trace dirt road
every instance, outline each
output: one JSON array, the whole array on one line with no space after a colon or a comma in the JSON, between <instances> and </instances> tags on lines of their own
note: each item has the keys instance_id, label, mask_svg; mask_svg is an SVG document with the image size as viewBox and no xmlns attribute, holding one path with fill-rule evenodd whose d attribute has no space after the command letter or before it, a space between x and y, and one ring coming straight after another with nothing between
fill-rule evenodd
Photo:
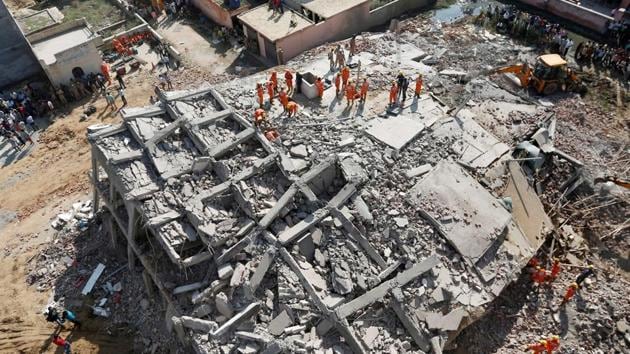
<instances>
[{"instance_id":1,"label":"dirt road","mask_svg":"<svg viewBox=\"0 0 630 354\"><path fill-rule=\"evenodd\" d=\"M26 265L46 243L52 241L53 229L49 226L52 218L69 207L72 203L90 198L90 186L88 172L90 168L90 150L86 135L86 127L99 123L117 123L121 118L107 110L103 97L95 100L87 99L82 104L93 104L98 112L84 120L80 118L83 112L82 105L77 105L67 111L64 117L57 117L41 134L31 154L6 166L0 165L0 212L6 215L4 225L0 225L0 243L3 247L0 256L0 342L0 353L53 353L60 352L51 342L55 327L45 321L42 312L51 295L51 291L41 292L26 283ZM132 337L106 332L102 323L96 320L88 320L80 330L72 330L70 325L60 335L71 340L73 352L82 353L128 353L132 347ZM152 81L148 75L141 73L136 82L129 85L127 92L129 104L135 106L148 104L148 99L152 91Z\"/></svg>"}]
</instances>

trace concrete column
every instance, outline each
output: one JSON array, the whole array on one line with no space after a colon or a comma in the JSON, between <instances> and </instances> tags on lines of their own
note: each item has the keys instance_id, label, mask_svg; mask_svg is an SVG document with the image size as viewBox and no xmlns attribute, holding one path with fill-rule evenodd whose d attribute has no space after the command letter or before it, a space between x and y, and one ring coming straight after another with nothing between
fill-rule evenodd
<instances>
[{"instance_id":1,"label":"concrete column","mask_svg":"<svg viewBox=\"0 0 630 354\"><path fill-rule=\"evenodd\" d=\"M98 211L99 207L99 193L97 188L97 184L99 180L99 169L94 150L95 149L93 146L92 151L92 172L93 194L93 212L95 213Z\"/></svg>"},{"instance_id":2,"label":"concrete column","mask_svg":"<svg viewBox=\"0 0 630 354\"><path fill-rule=\"evenodd\" d=\"M116 225L112 215L107 214L105 223L107 228L109 229L111 245L113 249L117 249L119 245L118 239L119 235L118 229L117 225Z\"/></svg>"}]
</instances>

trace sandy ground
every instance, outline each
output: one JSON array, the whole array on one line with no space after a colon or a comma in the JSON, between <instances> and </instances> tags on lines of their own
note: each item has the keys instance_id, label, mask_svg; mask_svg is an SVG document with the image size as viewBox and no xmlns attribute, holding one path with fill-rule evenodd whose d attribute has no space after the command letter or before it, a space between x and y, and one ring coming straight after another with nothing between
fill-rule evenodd
<instances>
[{"instance_id":1,"label":"sandy ground","mask_svg":"<svg viewBox=\"0 0 630 354\"><path fill-rule=\"evenodd\" d=\"M34 287L29 287L25 281L25 266L43 244L51 240L53 231L49 223L54 216L67 209L72 203L91 198L88 172L91 166L90 151L86 136L86 127L99 123L111 124L120 121L120 117L110 112L103 98L88 99L60 114L41 134L30 154L6 166L0 165L0 208L5 216L15 212L16 217L0 228L0 244L4 245L0 258L0 316L0 353L48 353L61 352L50 342L55 328L45 321L41 313L51 294L37 291ZM125 353L129 351L131 339L111 335L102 331L99 322L85 324L82 329L77 331L63 330L60 336L70 338L75 353ZM126 95L131 106L147 105L152 90L153 80L147 79L144 71L136 74L137 80L129 79ZM97 107L97 112L85 120L81 120L82 106L89 103Z\"/></svg>"}]
</instances>

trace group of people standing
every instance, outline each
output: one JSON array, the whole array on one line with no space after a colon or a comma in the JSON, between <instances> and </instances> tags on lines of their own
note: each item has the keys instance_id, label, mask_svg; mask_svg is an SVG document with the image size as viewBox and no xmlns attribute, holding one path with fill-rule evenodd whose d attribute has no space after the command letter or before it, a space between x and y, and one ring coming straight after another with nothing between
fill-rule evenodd
<instances>
[{"instance_id":1,"label":"group of people standing","mask_svg":"<svg viewBox=\"0 0 630 354\"><path fill-rule=\"evenodd\" d=\"M407 78L401 71L394 82L393 80L390 88L389 103L390 107L393 107L397 105L404 107L404 103L406 100L410 82L408 78ZM419 73L415 80L414 99L418 99L422 91L423 85L423 75Z\"/></svg>"},{"instance_id":2,"label":"group of people standing","mask_svg":"<svg viewBox=\"0 0 630 354\"><path fill-rule=\"evenodd\" d=\"M35 118L55 109L54 104L49 100L44 99L40 100L41 105L38 107L33 103L34 91L28 84L25 90L15 91L7 95L0 94L0 134L1 140L8 141L16 152L22 150L26 143L34 144L31 136L35 131L39 129L35 122Z\"/></svg>"}]
</instances>

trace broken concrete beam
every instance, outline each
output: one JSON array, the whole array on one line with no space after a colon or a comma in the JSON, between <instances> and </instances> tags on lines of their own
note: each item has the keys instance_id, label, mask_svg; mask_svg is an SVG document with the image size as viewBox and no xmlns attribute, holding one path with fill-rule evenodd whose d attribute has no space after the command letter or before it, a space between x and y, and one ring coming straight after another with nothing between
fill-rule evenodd
<instances>
[{"instance_id":1,"label":"broken concrete beam","mask_svg":"<svg viewBox=\"0 0 630 354\"><path fill-rule=\"evenodd\" d=\"M238 145L249 139L254 136L256 131L252 128L248 128L235 136L233 140L224 142L212 148L208 153L211 156L216 159L220 157Z\"/></svg>"},{"instance_id":2,"label":"broken concrete beam","mask_svg":"<svg viewBox=\"0 0 630 354\"><path fill-rule=\"evenodd\" d=\"M339 208L347 202L352 196L356 191L356 185L352 183L347 183L328 203L329 206L335 208Z\"/></svg>"},{"instance_id":3,"label":"broken concrete beam","mask_svg":"<svg viewBox=\"0 0 630 354\"><path fill-rule=\"evenodd\" d=\"M196 283L186 284L188 285L179 286L173 289L173 295L176 295L199 289L208 285L206 282L194 282Z\"/></svg>"},{"instance_id":4,"label":"broken concrete beam","mask_svg":"<svg viewBox=\"0 0 630 354\"><path fill-rule=\"evenodd\" d=\"M326 313L327 309L325 305L310 282L309 282L299 266L288 251L283 247L279 247L280 254L284 261L288 264L291 269L298 277L304 288L310 296L311 300L320 311Z\"/></svg>"},{"instance_id":5,"label":"broken concrete beam","mask_svg":"<svg viewBox=\"0 0 630 354\"><path fill-rule=\"evenodd\" d=\"M227 110L223 110L215 112L214 112L204 117L197 119L192 122L194 125L203 126L208 125L213 122L227 117L234 113L231 109L225 109Z\"/></svg>"},{"instance_id":6,"label":"broken concrete beam","mask_svg":"<svg viewBox=\"0 0 630 354\"><path fill-rule=\"evenodd\" d=\"M183 326L192 330L207 333L211 332L216 327L216 323L214 322L188 316L181 316L180 319Z\"/></svg>"},{"instance_id":7,"label":"broken concrete beam","mask_svg":"<svg viewBox=\"0 0 630 354\"><path fill-rule=\"evenodd\" d=\"M411 316L404 305L404 297L400 288L392 289L393 300L389 303L399 319L418 347L427 353L431 348L429 336L421 328L417 322L415 316Z\"/></svg>"},{"instance_id":8,"label":"broken concrete beam","mask_svg":"<svg viewBox=\"0 0 630 354\"><path fill-rule=\"evenodd\" d=\"M300 190L304 195L310 202L314 202L318 201L318 198L308 185L304 184L300 182L295 183L298 185Z\"/></svg>"},{"instance_id":9,"label":"broken concrete beam","mask_svg":"<svg viewBox=\"0 0 630 354\"><path fill-rule=\"evenodd\" d=\"M387 263L375 249L371 245L367 239L361 233L343 213L337 209L331 209L331 215L341 221L344 228L348 234L356 240L361 246L373 261L377 263L380 268L383 269L387 267Z\"/></svg>"},{"instance_id":10,"label":"broken concrete beam","mask_svg":"<svg viewBox=\"0 0 630 354\"><path fill-rule=\"evenodd\" d=\"M234 333L236 337L239 338L249 341L257 342L266 344L270 342L270 340L262 336L252 332L240 331L238 331Z\"/></svg>"},{"instance_id":11,"label":"broken concrete beam","mask_svg":"<svg viewBox=\"0 0 630 354\"><path fill-rule=\"evenodd\" d=\"M113 165L119 164L125 162L142 158L143 154L143 150L137 150L133 151L130 151L119 154L115 156L110 157L108 162Z\"/></svg>"},{"instance_id":12,"label":"broken concrete beam","mask_svg":"<svg viewBox=\"0 0 630 354\"><path fill-rule=\"evenodd\" d=\"M241 323L245 321L258 312L260 307L260 303L256 302L249 305L227 321L222 325L215 331L209 334L211 337L216 338L221 336L234 329Z\"/></svg>"},{"instance_id":13,"label":"broken concrete beam","mask_svg":"<svg viewBox=\"0 0 630 354\"><path fill-rule=\"evenodd\" d=\"M298 190L298 188L295 184L290 187L260 221L259 224L261 228L267 228L276 218L284 207L293 200Z\"/></svg>"},{"instance_id":14,"label":"broken concrete beam","mask_svg":"<svg viewBox=\"0 0 630 354\"><path fill-rule=\"evenodd\" d=\"M153 137L147 141L146 140L145 147L154 146L159 142L165 138L176 130L185 122L184 118L180 118L169 124L169 125L155 133Z\"/></svg>"},{"instance_id":15,"label":"broken concrete beam","mask_svg":"<svg viewBox=\"0 0 630 354\"><path fill-rule=\"evenodd\" d=\"M411 178L421 176L430 171L432 167L430 164L423 164L423 165L413 168L405 172L406 177Z\"/></svg>"},{"instance_id":16,"label":"broken concrete beam","mask_svg":"<svg viewBox=\"0 0 630 354\"><path fill-rule=\"evenodd\" d=\"M151 117L166 114L164 107L161 105L151 105L153 106L141 107L126 108L120 111L121 115L124 120L130 120L135 118L144 117Z\"/></svg>"},{"instance_id":17,"label":"broken concrete beam","mask_svg":"<svg viewBox=\"0 0 630 354\"><path fill-rule=\"evenodd\" d=\"M353 202L354 206L360 217L364 220L369 223L371 223L374 221L373 216L368 206L365 202L361 196L356 196L358 197L355 197Z\"/></svg>"},{"instance_id":18,"label":"broken concrete beam","mask_svg":"<svg viewBox=\"0 0 630 354\"><path fill-rule=\"evenodd\" d=\"M249 284L252 293L254 293L262 281L264 277L272 263L275 256L275 249L271 248L264 253L254 273L250 279Z\"/></svg>"},{"instance_id":19,"label":"broken concrete beam","mask_svg":"<svg viewBox=\"0 0 630 354\"><path fill-rule=\"evenodd\" d=\"M203 252L184 259L180 261L180 264L185 267L189 267L206 261L213 258L213 254L209 252L205 251Z\"/></svg>"},{"instance_id":20,"label":"broken concrete beam","mask_svg":"<svg viewBox=\"0 0 630 354\"><path fill-rule=\"evenodd\" d=\"M289 243L307 231L310 227L314 226L326 217L327 217L330 211L328 208L322 208L309 215L295 225L278 235L278 239L281 244L285 245Z\"/></svg>"},{"instance_id":21,"label":"broken concrete beam","mask_svg":"<svg viewBox=\"0 0 630 354\"><path fill-rule=\"evenodd\" d=\"M236 256L240 252L244 249L254 240L260 235L260 229L256 229L247 236L241 238L238 242L231 247L225 251L218 257L216 258L215 263L219 265L228 262ZM255 225L252 221L251 226L249 223L248 225L253 227ZM239 232L243 230L242 228Z\"/></svg>"},{"instance_id":22,"label":"broken concrete beam","mask_svg":"<svg viewBox=\"0 0 630 354\"><path fill-rule=\"evenodd\" d=\"M366 351L362 344L360 340L356 335L352 328L345 319L343 319L335 323L335 329L343 336L347 343L355 354L362 354L366 353Z\"/></svg>"},{"instance_id":23,"label":"broken concrete beam","mask_svg":"<svg viewBox=\"0 0 630 354\"><path fill-rule=\"evenodd\" d=\"M443 350L443 345L440 337L438 336L436 336L431 338L431 346L434 354L441 354L443 353L442 348Z\"/></svg>"},{"instance_id":24,"label":"broken concrete beam","mask_svg":"<svg viewBox=\"0 0 630 354\"><path fill-rule=\"evenodd\" d=\"M573 164L577 167L583 167L584 165L581 161L575 158L560 150L556 149L555 148L553 153L557 155L561 158L566 160Z\"/></svg>"},{"instance_id":25,"label":"broken concrete beam","mask_svg":"<svg viewBox=\"0 0 630 354\"><path fill-rule=\"evenodd\" d=\"M152 218L148 220L147 225L150 227L157 227L177 219L181 217L183 215L182 214L176 211L172 210L164 214L159 215Z\"/></svg>"},{"instance_id":26,"label":"broken concrete beam","mask_svg":"<svg viewBox=\"0 0 630 354\"><path fill-rule=\"evenodd\" d=\"M220 280L225 280L230 277L233 273L233 268L231 264L227 263L220 265L217 269L218 276Z\"/></svg>"},{"instance_id":27,"label":"broken concrete beam","mask_svg":"<svg viewBox=\"0 0 630 354\"><path fill-rule=\"evenodd\" d=\"M316 178L322 173L332 166L337 161L337 156L333 155L312 168L310 170L303 174L300 180L304 183L307 183Z\"/></svg>"},{"instance_id":28,"label":"broken concrete beam","mask_svg":"<svg viewBox=\"0 0 630 354\"><path fill-rule=\"evenodd\" d=\"M388 278L389 276L401 266L402 262L401 260L396 260L396 261L383 270L378 276L379 282L381 282Z\"/></svg>"},{"instance_id":29,"label":"broken concrete beam","mask_svg":"<svg viewBox=\"0 0 630 354\"><path fill-rule=\"evenodd\" d=\"M345 318L353 313L370 305L380 300L390 292L392 288L401 287L424 273L440 263L438 257L434 254L421 262L414 265L410 268L397 274L394 278L382 283L359 297L339 307L335 311L339 319L340 318Z\"/></svg>"}]
</instances>

